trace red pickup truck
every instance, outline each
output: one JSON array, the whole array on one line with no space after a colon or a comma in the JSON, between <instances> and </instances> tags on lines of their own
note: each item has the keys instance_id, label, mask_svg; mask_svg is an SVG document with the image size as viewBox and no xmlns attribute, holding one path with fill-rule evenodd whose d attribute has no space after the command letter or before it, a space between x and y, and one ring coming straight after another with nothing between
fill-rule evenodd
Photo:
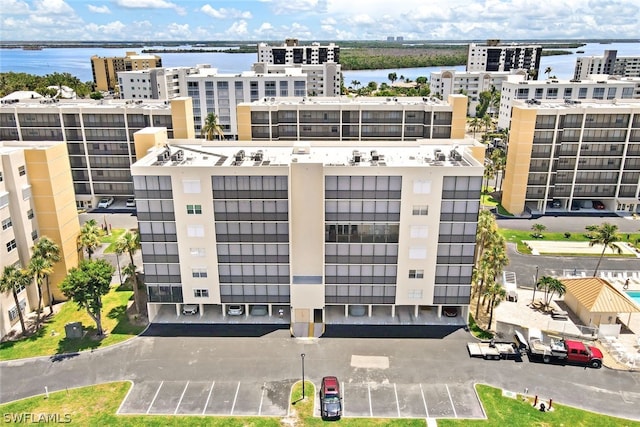
<instances>
[{"instance_id":1,"label":"red pickup truck","mask_svg":"<svg viewBox=\"0 0 640 427\"><path fill-rule=\"evenodd\" d=\"M596 369L602 367L603 354L598 348L586 345L580 341L562 339L558 340L551 339L549 344L544 342L538 337L530 337L527 347L527 351L529 358L541 358L544 363L549 363L553 360L570 362L589 366Z\"/></svg>"}]
</instances>

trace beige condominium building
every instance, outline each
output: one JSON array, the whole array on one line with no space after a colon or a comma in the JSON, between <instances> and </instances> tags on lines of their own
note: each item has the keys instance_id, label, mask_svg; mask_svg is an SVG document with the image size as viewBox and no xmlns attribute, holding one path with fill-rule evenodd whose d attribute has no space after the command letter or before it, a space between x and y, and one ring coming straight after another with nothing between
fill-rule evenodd
<instances>
[{"instance_id":1,"label":"beige condominium building","mask_svg":"<svg viewBox=\"0 0 640 427\"><path fill-rule=\"evenodd\" d=\"M125 57L100 57L96 55L91 57L93 80L96 85L96 89L102 91L114 91L118 86L118 80L117 73L123 71L133 71L158 67L162 67L162 61L160 57L156 55L138 54L135 52L126 52Z\"/></svg>"},{"instance_id":2,"label":"beige condominium building","mask_svg":"<svg viewBox=\"0 0 640 427\"><path fill-rule=\"evenodd\" d=\"M593 74L613 75L627 77L640 77L640 56L631 56L621 57L617 56L617 50L605 50L603 56L584 56L576 58L574 74L574 79L583 79Z\"/></svg>"},{"instance_id":3,"label":"beige condominium building","mask_svg":"<svg viewBox=\"0 0 640 427\"><path fill-rule=\"evenodd\" d=\"M193 137L194 133L192 103L190 98L176 98L170 101L148 100L102 100L63 100L59 102L49 102L45 100L25 100L14 103L0 104L0 140L26 146L31 141L66 141L76 200L78 208L93 208L101 197L108 196L125 199L133 195L133 187L129 168L138 156L133 139L134 132L149 126L166 126L171 137L184 138Z\"/></svg>"},{"instance_id":4,"label":"beige condominium building","mask_svg":"<svg viewBox=\"0 0 640 427\"><path fill-rule=\"evenodd\" d=\"M12 265L22 269L28 266L33 246L41 237L46 236L55 242L60 248L60 261L53 266L53 273L49 276L50 294L43 285L43 304L48 304L50 297L56 302L65 299L58 287L69 269L78 265L78 255L76 239L79 232L79 223L74 200L73 186L66 145L60 142L33 142L17 145L10 142L0 143L0 221L2 225L0 232L0 269ZM17 291L18 305L11 293L0 294L0 337L6 334L19 322L18 309L25 314L37 309L38 295L35 284Z\"/></svg>"},{"instance_id":5,"label":"beige condominium building","mask_svg":"<svg viewBox=\"0 0 640 427\"><path fill-rule=\"evenodd\" d=\"M485 147L471 139L443 139L403 142L385 140L360 144L325 141L290 141L259 144L254 141L202 144L202 140L170 140L164 128L148 128L135 133L136 144L155 147L132 166L150 319L154 322L230 323L229 314L240 314L249 323L268 323L281 309L295 336L321 336L326 325L345 323L357 308L363 315L361 323L372 323L372 317L386 319L385 323L439 325L463 325L468 311ZM442 315L445 306L459 313L453 323ZM265 316L253 316L258 307Z\"/></svg>"},{"instance_id":6,"label":"beige condominium building","mask_svg":"<svg viewBox=\"0 0 640 427\"><path fill-rule=\"evenodd\" d=\"M420 139L456 138L464 138L466 119L467 97L459 94L449 96L446 102L433 97L407 97L389 98L379 97L291 98L280 98L261 100L256 102L239 104L237 108L239 139L247 141L288 141L297 140L342 141L347 144L351 141L408 141Z\"/></svg>"},{"instance_id":7,"label":"beige condominium building","mask_svg":"<svg viewBox=\"0 0 640 427\"><path fill-rule=\"evenodd\" d=\"M517 215L527 211L546 213L553 209L568 211L590 210L614 212L640 212L640 101L634 99L610 100L557 101L547 100L535 103L521 101L513 103L502 203L506 210Z\"/></svg>"}]
</instances>

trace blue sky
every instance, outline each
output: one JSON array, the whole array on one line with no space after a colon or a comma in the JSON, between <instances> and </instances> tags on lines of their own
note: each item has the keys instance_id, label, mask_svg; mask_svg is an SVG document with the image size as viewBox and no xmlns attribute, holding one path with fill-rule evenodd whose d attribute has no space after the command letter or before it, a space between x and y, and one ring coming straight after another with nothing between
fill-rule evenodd
<instances>
[{"instance_id":1,"label":"blue sky","mask_svg":"<svg viewBox=\"0 0 640 427\"><path fill-rule=\"evenodd\" d=\"M337 0L238 0L232 1L162 0L0 0L0 40L243 40L268 41L294 37L304 40L382 40L390 36L401 36L408 40L462 40L495 38L508 39L613 38L640 38L640 2L636 0Z\"/></svg>"}]
</instances>

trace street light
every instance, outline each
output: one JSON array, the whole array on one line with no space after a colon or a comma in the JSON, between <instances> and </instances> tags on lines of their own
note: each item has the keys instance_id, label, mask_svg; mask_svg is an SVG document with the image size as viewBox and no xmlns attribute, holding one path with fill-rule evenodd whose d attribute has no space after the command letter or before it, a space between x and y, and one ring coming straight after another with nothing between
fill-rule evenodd
<instances>
[{"instance_id":1,"label":"street light","mask_svg":"<svg viewBox=\"0 0 640 427\"><path fill-rule=\"evenodd\" d=\"M539 266L536 266L536 270L534 280L533 296L532 301L532 305L534 304L535 300L535 294L537 286L538 276Z\"/></svg>"},{"instance_id":2,"label":"street light","mask_svg":"<svg viewBox=\"0 0 640 427\"><path fill-rule=\"evenodd\" d=\"M301 353L302 369L302 399L306 398L305 397L305 382L304 367L305 353Z\"/></svg>"}]
</instances>

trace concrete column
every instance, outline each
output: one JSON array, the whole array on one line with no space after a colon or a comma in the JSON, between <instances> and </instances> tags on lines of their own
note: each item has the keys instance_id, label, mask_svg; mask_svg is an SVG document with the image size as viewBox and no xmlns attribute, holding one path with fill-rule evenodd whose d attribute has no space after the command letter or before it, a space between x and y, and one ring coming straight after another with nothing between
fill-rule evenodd
<instances>
[{"instance_id":1,"label":"concrete column","mask_svg":"<svg viewBox=\"0 0 640 427\"><path fill-rule=\"evenodd\" d=\"M344 313L345 317L349 317L348 312L348 305L345 305L345 309L344 307L345 312Z\"/></svg>"},{"instance_id":2,"label":"concrete column","mask_svg":"<svg viewBox=\"0 0 640 427\"><path fill-rule=\"evenodd\" d=\"M372 317L372 305L368 305L368 317Z\"/></svg>"},{"instance_id":3,"label":"concrete column","mask_svg":"<svg viewBox=\"0 0 640 427\"><path fill-rule=\"evenodd\" d=\"M176 311L176 315L179 317L181 313L180 314L180 309L181 305L179 304L175 304Z\"/></svg>"},{"instance_id":4,"label":"concrete column","mask_svg":"<svg viewBox=\"0 0 640 427\"><path fill-rule=\"evenodd\" d=\"M391 307L391 317L393 318L395 317L395 313L396 307L397 306L393 305Z\"/></svg>"},{"instance_id":5,"label":"concrete column","mask_svg":"<svg viewBox=\"0 0 640 427\"><path fill-rule=\"evenodd\" d=\"M416 317L416 319L419 315L419 307L420 306L416 305L414 307L414 317Z\"/></svg>"},{"instance_id":6,"label":"concrete column","mask_svg":"<svg viewBox=\"0 0 640 427\"><path fill-rule=\"evenodd\" d=\"M442 317L442 307L440 304L437 309L437 317L440 318Z\"/></svg>"},{"instance_id":7,"label":"concrete column","mask_svg":"<svg viewBox=\"0 0 640 427\"><path fill-rule=\"evenodd\" d=\"M202 317L204 313L204 305L203 303L199 303L199 316Z\"/></svg>"}]
</instances>

